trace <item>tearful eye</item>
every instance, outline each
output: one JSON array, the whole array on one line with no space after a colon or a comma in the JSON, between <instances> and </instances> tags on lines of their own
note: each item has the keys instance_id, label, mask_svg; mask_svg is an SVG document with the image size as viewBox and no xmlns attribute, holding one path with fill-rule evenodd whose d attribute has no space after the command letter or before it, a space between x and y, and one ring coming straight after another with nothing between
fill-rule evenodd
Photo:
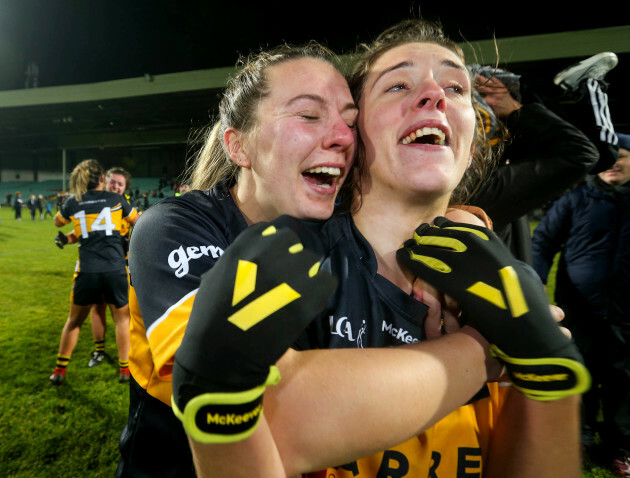
<instances>
[{"instance_id":1,"label":"tearful eye","mask_svg":"<svg viewBox=\"0 0 630 478\"><path fill-rule=\"evenodd\" d=\"M465 88L459 85L452 85L446 88L446 89L450 90L454 92L459 95L463 95L465 92L466 91Z\"/></svg>"},{"instance_id":2,"label":"tearful eye","mask_svg":"<svg viewBox=\"0 0 630 478\"><path fill-rule=\"evenodd\" d=\"M386 90L387 92L404 90L407 89L407 85L404 83L398 83L390 87Z\"/></svg>"}]
</instances>

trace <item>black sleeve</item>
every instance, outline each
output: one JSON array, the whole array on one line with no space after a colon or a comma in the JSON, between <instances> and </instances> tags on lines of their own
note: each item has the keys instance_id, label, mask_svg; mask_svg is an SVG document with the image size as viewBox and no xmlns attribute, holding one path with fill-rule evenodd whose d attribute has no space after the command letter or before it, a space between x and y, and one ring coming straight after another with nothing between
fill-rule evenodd
<instances>
[{"instance_id":1,"label":"black sleeve","mask_svg":"<svg viewBox=\"0 0 630 478\"><path fill-rule=\"evenodd\" d=\"M129 265L131 284L135 290L147 331L156 326L158 321L167 316L187 297L196 292L201 279L201 275L214 265L230 242L217 226L192 209L184 207L182 203L164 202L149 209L140 216L131 234L130 242Z\"/></svg>"},{"instance_id":2,"label":"black sleeve","mask_svg":"<svg viewBox=\"0 0 630 478\"><path fill-rule=\"evenodd\" d=\"M532 103L524 106L507 119L507 126L512 137L500 164L484 182L469 203L482 208L491 218L496 228L500 228L533 210L556 198L583 178L598 160L598 150L581 131L562 119L539 103Z\"/></svg>"}]
</instances>

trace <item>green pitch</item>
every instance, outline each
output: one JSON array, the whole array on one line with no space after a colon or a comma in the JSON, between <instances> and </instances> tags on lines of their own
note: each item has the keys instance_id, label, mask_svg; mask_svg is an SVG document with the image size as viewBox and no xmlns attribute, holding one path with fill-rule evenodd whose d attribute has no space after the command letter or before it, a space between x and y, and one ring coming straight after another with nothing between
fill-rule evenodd
<instances>
[{"instance_id":1,"label":"green pitch","mask_svg":"<svg viewBox=\"0 0 630 478\"><path fill-rule=\"evenodd\" d=\"M68 314L70 288L78 251L76 246L68 246L61 250L52 243L57 230L51 219L31 221L29 211L24 208L22 221L14 221L13 210L3 205L0 211L0 295L3 304L0 310L0 346L2 361L0 372L0 458L3 477L113 477L118 457L117 440L126 422L128 407L128 384L119 384L114 325L108 312L106 351L109 359L96 368L88 368L87 364L93 344L89 320L83 325L79 342L68 368L66 383L59 387L52 386L47 378L54 368L61 331Z\"/></svg>"}]
</instances>

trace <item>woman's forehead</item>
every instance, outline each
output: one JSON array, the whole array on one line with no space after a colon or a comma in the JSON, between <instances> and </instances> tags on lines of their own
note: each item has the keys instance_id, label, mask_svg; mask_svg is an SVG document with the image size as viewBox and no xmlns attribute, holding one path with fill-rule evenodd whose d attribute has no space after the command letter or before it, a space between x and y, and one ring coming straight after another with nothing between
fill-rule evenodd
<instances>
[{"instance_id":1,"label":"woman's forehead","mask_svg":"<svg viewBox=\"0 0 630 478\"><path fill-rule=\"evenodd\" d=\"M127 183L126 182L126 179L124 175L120 174L110 174L107 178L108 181L123 182Z\"/></svg>"},{"instance_id":2,"label":"woman's forehead","mask_svg":"<svg viewBox=\"0 0 630 478\"><path fill-rule=\"evenodd\" d=\"M400 45L382 54L373 64L371 70L371 74L378 73L402 62L415 66L420 66L429 61L450 65L457 69L466 70L465 65L461 58L453 51L443 46L434 43L426 42L414 42Z\"/></svg>"},{"instance_id":3,"label":"woman's forehead","mask_svg":"<svg viewBox=\"0 0 630 478\"><path fill-rule=\"evenodd\" d=\"M313 58L300 58L290 60L271 67L268 72L269 87L272 96L281 97L290 97L294 95L307 95L314 92L331 94L345 94L350 95L346 80L336 68L325 61Z\"/></svg>"}]
</instances>

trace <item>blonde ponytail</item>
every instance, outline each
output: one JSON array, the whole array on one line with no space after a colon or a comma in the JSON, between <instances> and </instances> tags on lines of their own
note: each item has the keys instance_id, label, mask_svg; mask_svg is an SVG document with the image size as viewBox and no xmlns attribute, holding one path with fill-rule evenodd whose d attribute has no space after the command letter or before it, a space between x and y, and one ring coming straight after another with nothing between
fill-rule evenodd
<instances>
[{"instance_id":1,"label":"blonde ponytail","mask_svg":"<svg viewBox=\"0 0 630 478\"><path fill-rule=\"evenodd\" d=\"M91 159L83 161L77 165L71 173L70 182L70 191L79 203L82 199L82 195L89 190L97 188L101 181L101 179L104 175L104 170L98 161Z\"/></svg>"},{"instance_id":2,"label":"blonde ponytail","mask_svg":"<svg viewBox=\"0 0 630 478\"><path fill-rule=\"evenodd\" d=\"M223 137L225 129L221 120L218 120L213 126L205 131L202 136L203 146L195 158L193 167L188 172L186 182L191 185L191 189L206 190L215 186L220 180L226 178L230 184L237 178L239 171L239 167L229 158L223 142Z\"/></svg>"}]
</instances>

